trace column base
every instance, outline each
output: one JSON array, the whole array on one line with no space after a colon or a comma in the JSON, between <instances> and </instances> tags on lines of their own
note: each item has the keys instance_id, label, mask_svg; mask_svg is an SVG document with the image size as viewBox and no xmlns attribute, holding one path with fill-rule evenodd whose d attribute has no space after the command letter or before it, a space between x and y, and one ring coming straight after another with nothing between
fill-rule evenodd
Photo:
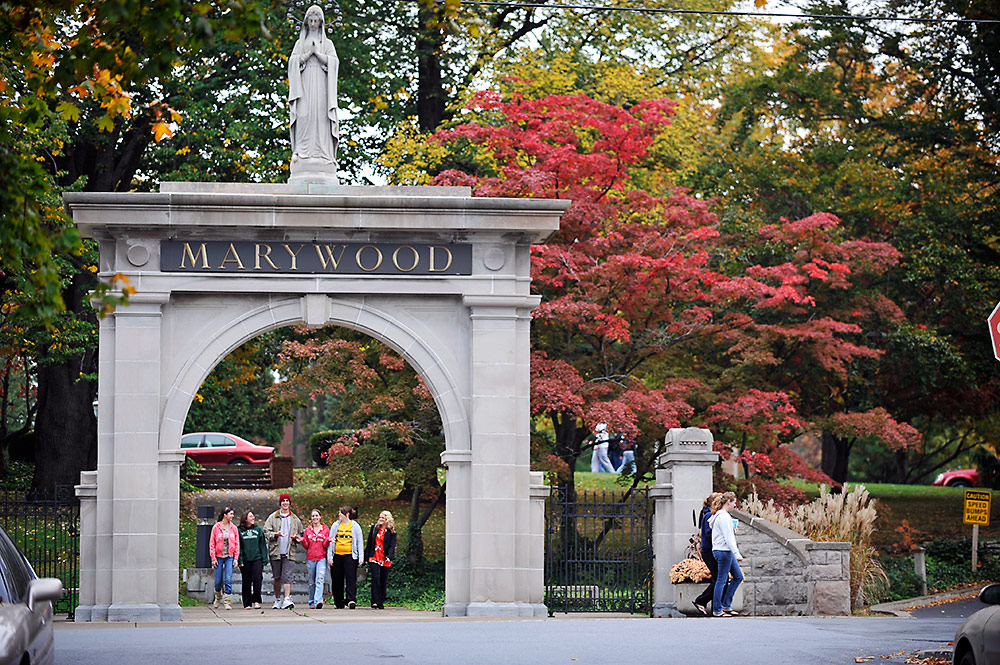
<instances>
[{"instance_id":1,"label":"column base","mask_svg":"<svg viewBox=\"0 0 1000 665\"><path fill-rule=\"evenodd\" d=\"M465 616L486 617L546 617L548 613L545 604L521 603L473 602L466 606Z\"/></svg>"},{"instance_id":2,"label":"column base","mask_svg":"<svg viewBox=\"0 0 1000 665\"><path fill-rule=\"evenodd\" d=\"M687 615L679 611L674 603L658 603L653 605L652 614L653 618L687 618Z\"/></svg>"},{"instance_id":3,"label":"column base","mask_svg":"<svg viewBox=\"0 0 1000 665\"><path fill-rule=\"evenodd\" d=\"M468 603L451 603L445 604L442 608L442 616L447 617L456 617L467 616Z\"/></svg>"},{"instance_id":4,"label":"column base","mask_svg":"<svg viewBox=\"0 0 1000 665\"><path fill-rule=\"evenodd\" d=\"M108 609L107 622L157 622L161 621L161 611L160 606L153 604L112 604Z\"/></svg>"}]
</instances>

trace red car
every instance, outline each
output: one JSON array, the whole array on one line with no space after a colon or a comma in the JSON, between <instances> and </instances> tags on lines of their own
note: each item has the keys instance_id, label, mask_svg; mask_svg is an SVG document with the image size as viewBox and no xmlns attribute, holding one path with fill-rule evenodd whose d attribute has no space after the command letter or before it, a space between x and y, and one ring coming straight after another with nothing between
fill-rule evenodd
<instances>
[{"instance_id":1,"label":"red car","mask_svg":"<svg viewBox=\"0 0 1000 665\"><path fill-rule=\"evenodd\" d=\"M959 487L964 488L977 487L981 487L978 469L958 469L946 471L938 475L932 484L938 486Z\"/></svg>"},{"instance_id":2,"label":"red car","mask_svg":"<svg viewBox=\"0 0 1000 665\"><path fill-rule=\"evenodd\" d=\"M186 434L181 438L181 447L192 460L202 465L216 465L231 464L235 465L258 464L269 464L274 454L274 448L256 445L238 436L229 433L207 432Z\"/></svg>"}]
</instances>

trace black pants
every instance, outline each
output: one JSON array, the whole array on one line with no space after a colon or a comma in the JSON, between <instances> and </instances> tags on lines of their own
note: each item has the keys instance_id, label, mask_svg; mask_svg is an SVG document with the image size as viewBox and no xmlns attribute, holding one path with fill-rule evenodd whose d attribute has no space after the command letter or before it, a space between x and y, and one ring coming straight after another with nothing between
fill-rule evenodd
<instances>
[{"instance_id":1,"label":"black pants","mask_svg":"<svg viewBox=\"0 0 1000 665\"><path fill-rule=\"evenodd\" d=\"M334 603L337 608L343 608L350 601L356 601L357 573L358 564L351 554L339 555L335 554L331 568L332 578L332 584Z\"/></svg>"},{"instance_id":2,"label":"black pants","mask_svg":"<svg viewBox=\"0 0 1000 665\"><path fill-rule=\"evenodd\" d=\"M261 593L263 560L247 561L240 569L242 577L242 598L244 607L251 607L253 603L262 603Z\"/></svg>"},{"instance_id":3,"label":"black pants","mask_svg":"<svg viewBox=\"0 0 1000 665\"><path fill-rule=\"evenodd\" d=\"M389 568L375 563L369 563L369 570L371 581L371 605L383 609L386 598L387 576L388 578Z\"/></svg>"},{"instance_id":4,"label":"black pants","mask_svg":"<svg viewBox=\"0 0 1000 665\"><path fill-rule=\"evenodd\" d=\"M711 577L708 586L694 601L695 604L706 606L712 601L713 597L714 589L718 575L718 564L711 551L702 550L702 557L711 573ZM729 583L727 579L726 588Z\"/></svg>"}]
</instances>

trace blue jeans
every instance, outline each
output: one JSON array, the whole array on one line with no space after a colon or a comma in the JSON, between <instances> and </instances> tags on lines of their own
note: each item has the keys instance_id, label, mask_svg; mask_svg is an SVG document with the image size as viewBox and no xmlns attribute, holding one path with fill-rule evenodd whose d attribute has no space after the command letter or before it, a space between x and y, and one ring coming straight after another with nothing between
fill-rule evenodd
<instances>
[{"instance_id":1,"label":"blue jeans","mask_svg":"<svg viewBox=\"0 0 1000 665\"><path fill-rule=\"evenodd\" d=\"M622 473L627 467L629 472L634 471L635 461L635 454L633 450L630 449L623 451L622 461L616 470L616 473Z\"/></svg>"},{"instance_id":2,"label":"blue jeans","mask_svg":"<svg viewBox=\"0 0 1000 665\"><path fill-rule=\"evenodd\" d=\"M309 601L310 607L323 602L323 596L326 567L327 566L326 559L322 559L317 561L307 560L308 575Z\"/></svg>"},{"instance_id":3,"label":"blue jeans","mask_svg":"<svg viewBox=\"0 0 1000 665\"><path fill-rule=\"evenodd\" d=\"M214 579L215 583L214 587L216 592L222 591L226 594L232 594L233 556L228 557L216 557L217 564L214 571Z\"/></svg>"},{"instance_id":4,"label":"blue jeans","mask_svg":"<svg viewBox=\"0 0 1000 665\"><path fill-rule=\"evenodd\" d=\"M713 555L717 561L718 569L718 575L716 579L712 605L713 614L718 614L725 610L730 609L736 590L743 580L743 575L733 552L726 550L713 550ZM726 587L725 585L731 573L733 578Z\"/></svg>"}]
</instances>

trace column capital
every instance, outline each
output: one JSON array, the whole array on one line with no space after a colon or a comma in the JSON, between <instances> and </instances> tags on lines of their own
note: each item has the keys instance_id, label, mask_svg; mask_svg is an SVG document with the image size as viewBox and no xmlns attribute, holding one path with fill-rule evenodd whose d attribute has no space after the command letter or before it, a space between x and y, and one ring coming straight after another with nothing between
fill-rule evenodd
<instances>
[{"instance_id":1,"label":"column capital","mask_svg":"<svg viewBox=\"0 0 1000 665\"><path fill-rule=\"evenodd\" d=\"M450 464L462 465L463 464L471 464L472 458L472 450L445 450L440 454L441 462L447 469Z\"/></svg>"}]
</instances>

